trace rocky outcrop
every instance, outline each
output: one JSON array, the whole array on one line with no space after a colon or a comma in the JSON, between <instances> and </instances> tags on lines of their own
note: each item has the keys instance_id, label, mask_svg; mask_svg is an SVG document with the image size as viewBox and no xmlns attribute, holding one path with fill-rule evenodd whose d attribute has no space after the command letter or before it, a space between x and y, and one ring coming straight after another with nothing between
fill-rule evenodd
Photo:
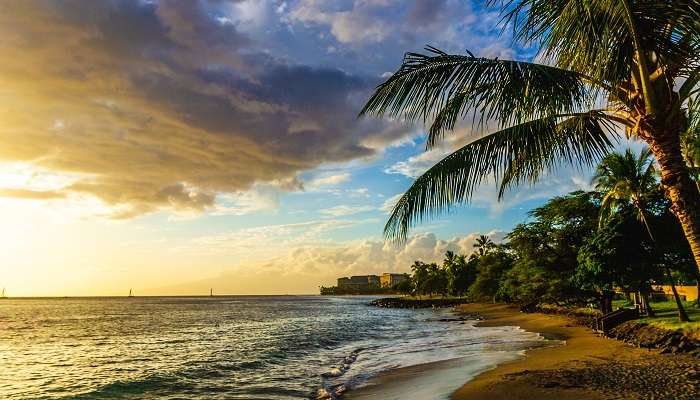
<instances>
[{"instance_id":1,"label":"rocky outcrop","mask_svg":"<svg viewBox=\"0 0 700 400\"><path fill-rule=\"evenodd\" d=\"M584 309L559 306L548 304L537 304L524 312L537 312L545 314L551 314L564 315L575 321L579 325L588 327L592 329L596 329L596 320L603 315L597 310Z\"/></svg>"},{"instance_id":2,"label":"rocky outcrop","mask_svg":"<svg viewBox=\"0 0 700 400\"><path fill-rule=\"evenodd\" d=\"M609 337L629 343L639 347L655 349L661 349L661 353L687 353L700 357L700 342L689 337L679 330L666 330L651 326L647 324L634 321L628 321L612 329L608 334Z\"/></svg>"}]
</instances>

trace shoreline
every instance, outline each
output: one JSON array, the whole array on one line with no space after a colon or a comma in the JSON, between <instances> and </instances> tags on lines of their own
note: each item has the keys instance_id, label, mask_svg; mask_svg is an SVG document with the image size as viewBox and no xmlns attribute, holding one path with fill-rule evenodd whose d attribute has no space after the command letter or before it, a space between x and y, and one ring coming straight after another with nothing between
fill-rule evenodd
<instances>
[{"instance_id":1,"label":"shoreline","mask_svg":"<svg viewBox=\"0 0 700 400\"><path fill-rule=\"evenodd\" d=\"M648 352L633 348L621 342L597 336L588 328L577 325L567 317L559 315L520 312L516 307L498 304L483 304L476 303L459 306L460 312L477 313L485 317L485 321L481 321L475 326L497 326L512 325L528 331L538 333L547 339L563 341L561 345L527 350L523 358L510 362L501 364L489 371L484 372L466 383L451 396L451 400L461 400L482 399L486 396L490 399L583 399L603 399L604 395L586 387L570 387L548 382L542 387L535 385L526 378L531 370L555 370L568 368L580 363L608 357L627 357L632 353L633 357L646 356Z\"/></svg>"},{"instance_id":2,"label":"shoreline","mask_svg":"<svg viewBox=\"0 0 700 400\"><path fill-rule=\"evenodd\" d=\"M555 314L523 313L515 306L499 304L470 303L456 307L460 313L483 316L485 319L476 323L477 327L493 327L512 326L563 343L528 349L507 360L486 365L475 373L465 368L460 369L458 359L397 369L377 377L367 386L348 392L343 398L361 400L403 398L396 393L411 393L410 397L423 399L442 398L453 400L492 400L521 399L556 400L564 398L574 400L625 398L690 399L700 398L700 368L697 358L684 355L664 355L655 350L640 349L620 341L596 335L591 329L578 325L569 317ZM435 397L420 395L414 390L451 378L454 390L449 393L434 393Z\"/></svg>"},{"instance_id":3,"label":"shoreline","mask_svg":"<svg viewBox=\"0 0 700 400\"><path fill-rule=\"evenodd\" d=\"M617 340L597 335L589 328L578 325L568 316L536 313L523 313L513 306L488 304L468 304L460 307L461 311L469 313L479 313L487 318L476 326L491 326L514 325L526 330L564 341L564 345L528 350L524 358L500 365L467 382L451 396L451 400L493 399L527 399L552 400L565 398L570 400L624 398L695 399L700 397L700 369L697 358L686 355L665 355L656 350L641 349Z\"/></svg>"}]
</instances>

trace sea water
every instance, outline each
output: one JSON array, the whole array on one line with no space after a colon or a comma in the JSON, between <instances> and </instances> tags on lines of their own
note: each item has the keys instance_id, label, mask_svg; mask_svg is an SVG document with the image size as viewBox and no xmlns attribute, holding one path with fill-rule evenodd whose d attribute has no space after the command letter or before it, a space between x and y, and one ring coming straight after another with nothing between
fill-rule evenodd
<instances>
[{"instance_id":1,"label":"sea water","mask_svg":"<svg viewBox=\"0 0 700 400\"><path fill-rule=\"evenodd\" d=\"M473 321L443 321L455 317L454 310L407 310L370 307L368 297L275 296L237 296L233 297L164 297L12 299L0 301L0 399L296 399L333 398L344 391L366 385L373 377L393 369L444 360L458 360L466 376L490 367L544 341L540 336L512 327L476 328ZM436 392L435 399L445 396Z\"/></svg>"}]
</instances>

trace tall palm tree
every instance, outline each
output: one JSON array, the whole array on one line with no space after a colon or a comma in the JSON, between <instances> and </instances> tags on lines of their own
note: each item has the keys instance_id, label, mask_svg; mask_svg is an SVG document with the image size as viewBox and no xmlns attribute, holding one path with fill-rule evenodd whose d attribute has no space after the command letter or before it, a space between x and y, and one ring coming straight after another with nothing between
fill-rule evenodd
<instances>
[{"instance_id":1,"label":"tall palm tree","mask_svg":"<svg viewBox=\"0 0 700 400\"><path fill-rule=\"evenodd\" d=\"M489 237L485 235L479 235L476 240L473 246L476 250L477 256L482 256L486 254L496 246Z\"/></svg>"},{"instance_id":2,"label":"tall palm tree","mask_svg":"<svg viewBox=\"0 0 700 400\"><path fill-rule=\"evenodd\" d=\"M654 240L647 216L647 201L657 188L657 174L650 149L643 149L637 157L630 148L623 153L611 153L605 156L597 167L593 178L593 182L596 189L604 194L601 203L600 224L604 223L607 219L617 208L626 206L631 203L635 210L639 219L645 227L650 238Z\"/></svg>"},{"instance_id":3,"label":"tall palm tree","mask_svg":"<svg viewBox=\"0 0 700 400\"><path fill-rule=\"evenodd\" d=\"M652 243L656 242L648 219L648 199L657 189L657 173L651 151L645 147L637 157L630 148L623 153L611 153L605 156L598 166L593 179L596 189L604 194L601 202L600 223L605 223L608 217L619 208L627 206L631 204L636 212L638 218L644 226ZM665 267L664 270L670 282L679 315L679 319L683 322L688 322L689 318L680 299L669 268ZM653 315L645 293L643 293L645 307L649 307L649 311Z\"/></svg>"},{"instance_id":4,"label":"tall palm tree","mask_svg":"<svg viewBox=\"0 0 700 400\"><path fill-rule=\"evenodd\" d=\"M684 158L689 168L691 176L700 191L700 107L697 100L688 100L688 120L687 127L681 136L681 147ZM696 285L700 294L700 270L696 272ZM700 296L697 297L696 306L700 308Z\"/></svg>"},{"instance_id":5,"label":"tall palm tree","mask_svg":"<svg viewBox=\"0 0 700 400\"><path fill-rule=\"evenodd\" d=\"M375 90L360 114L391 117L426 123L428 127L427 147L431 148L463 118L484 134L443 159L417 179L397 203L384 230L388 237L403 240L411 226L426 217L469 199L474 190L486 177L500 181L499 198L513 185L537 181L544 173L562 165L591 166L612 148L619 131L646 142L659 163L662 187L682 225L700 271L700 191L692 180L681 152L680 133L692 122L687 115L688 101L697 97L700 90L700 0L489 0L490 5L501 6L504 26L512 26L515 40L524 46L537 46L542 63L483 58L470 54L454 56L429 46L426 54L407 53L400 68Z\"/></svg>"},{"instance_id":6,"label":"tall palm tree","mask_svg":"<svg viewBox=\"0 0 700 400\"><path fill-rule=\"evenodd\" d=\"M700 190L700 108L697 101L688 100L688 126L681 135L681 148L683 156L689 168L691 176Z\"/></svg>"}]
</instances>

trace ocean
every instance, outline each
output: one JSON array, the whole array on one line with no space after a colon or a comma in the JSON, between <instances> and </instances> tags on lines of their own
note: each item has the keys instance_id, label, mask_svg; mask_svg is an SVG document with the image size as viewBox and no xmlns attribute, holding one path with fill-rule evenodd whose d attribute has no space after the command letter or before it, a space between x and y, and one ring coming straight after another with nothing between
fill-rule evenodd
<instances>
[{"instance_id":1,"label":"ocean","mask_svg":"<svg viewBox=\"0 0 700 400\"><path fill-rule=\"evenodd\" d=\"M516 358L527 348L542 345L544 338L514 327L474 327L475 321L443 321L456 316L452 309L426 310L385 309L368 306L369 297L274 296L237 296L229 297L42 298L1 300L0 308L0 399L25 399L299 399L334 398L343 391L370 384L375 376L399 368L446 360L459 360L459 376L472 376L499 363ZM433 399L444 399L463 382L451 379L430 390Z\"/></svg>"}]
</instances>

